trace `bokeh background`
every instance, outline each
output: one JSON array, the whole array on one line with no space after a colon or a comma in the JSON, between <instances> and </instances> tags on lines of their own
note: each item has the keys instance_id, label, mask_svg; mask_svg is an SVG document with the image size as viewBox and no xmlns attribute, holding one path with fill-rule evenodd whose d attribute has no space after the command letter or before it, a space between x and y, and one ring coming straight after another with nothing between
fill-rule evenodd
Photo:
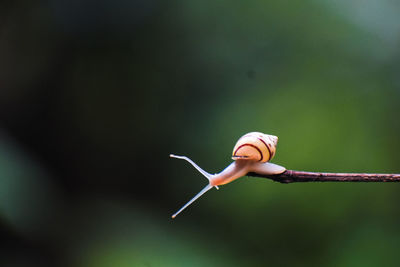
<instances>
[{"instance_id":1,"label":"bokeh background","mask_svg":"<svg viewBox=\"0 0 400 267\"><path fill-rule=\"evenodd\" d=\"M291 169L315 171L400 173L400 111L400 3L389 0L226 1L88 0L57 0L37 1L18 0L1 2L0 10L0 266L11 266L270 266L398 266L398 248L400 244L400 184L344 184L335 183L281 184L265 179L247 177L208 193L173 221L170 216L206 184L206 180L186 162L169 159L169 153L188 155L208 172L218 172L230 163L231 151L237 139L246 132L257 131L278 135L280 140L274 162Z\"/></svg>"}]
</instances>

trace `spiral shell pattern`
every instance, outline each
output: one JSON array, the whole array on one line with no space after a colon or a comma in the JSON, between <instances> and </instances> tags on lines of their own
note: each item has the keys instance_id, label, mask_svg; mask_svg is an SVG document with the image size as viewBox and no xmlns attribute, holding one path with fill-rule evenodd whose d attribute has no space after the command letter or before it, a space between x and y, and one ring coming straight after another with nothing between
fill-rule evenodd
<instances>
[{"instance_id":1,"label":"spiral shell pattern","mask_svg":"<svg viewBox=\"0 0 400 267\"><path fill-rule=\"evenodd\" d=\"M259 132L251 132L241 137L237 142L233 150L232 159L237 160L237 159L254 160L252 161L266 162L270 160L274 157L276 151L276 147L278 140L278 136L269 135Z\"/></svg>"}]
</instances>

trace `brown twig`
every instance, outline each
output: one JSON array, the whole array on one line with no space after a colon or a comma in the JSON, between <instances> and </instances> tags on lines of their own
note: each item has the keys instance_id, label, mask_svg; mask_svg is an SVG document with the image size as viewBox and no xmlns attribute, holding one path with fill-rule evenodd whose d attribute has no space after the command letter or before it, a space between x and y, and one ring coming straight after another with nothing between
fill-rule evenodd
<instances>
[{"instance_id":1,"label":"brown twig","mask_svg":"<svg viewBox=\"0 0 400 267\"><path fill-rule=\"evenodd\" d=\"M277 182L283 183L304 182L400 182L400 174L380 174L358 173L333 173L311 172L287 170L283 173L278 175L262 175L255 173L249 173L248 176L267 178L271 179Z\"/></svg>"}]
</instances>

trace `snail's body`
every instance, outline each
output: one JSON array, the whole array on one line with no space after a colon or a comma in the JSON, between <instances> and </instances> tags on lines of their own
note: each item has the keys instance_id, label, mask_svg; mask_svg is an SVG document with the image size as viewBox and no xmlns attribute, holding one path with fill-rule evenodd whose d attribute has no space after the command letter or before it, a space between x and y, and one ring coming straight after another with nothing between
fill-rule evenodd
<instances>
[{"instance_id":1,"label":"snail's body","mask_svg":"<svg viewBox=\"0 0 400 267\"><path fill-rule=\"evenodd\" d=\"M267 162L263 163L240 159L233 162L221 172L217 174L211 176L209 180L211 185L214 186L224 185L244 176L248 173L251 172L268 175L278 174L282 173L286 170L284 167L271 163Z\"/></svg>"},{"instance_id":2,"label":"snail's body","mask_svg":"<svg viewBox=\"0 0 400 267\"><path fill-rule=\"evenodd\" d=\"M173 218L203 194L214 187L218 188L219 185L224 185L246 175L247 173L252 172L267 175L273 175L283 173L286 169L283 167L269 162L275 155L278 138L276 136L263 134L258 132L253 132L245 135L239 139L234 148L232 158L234 161L220 173L212 175L202 169L190 159L184 156L169 155L172 157L185 160L190 163L209 180L209 184L177 212L171 217Z\"/></svg>"}]
</instances>

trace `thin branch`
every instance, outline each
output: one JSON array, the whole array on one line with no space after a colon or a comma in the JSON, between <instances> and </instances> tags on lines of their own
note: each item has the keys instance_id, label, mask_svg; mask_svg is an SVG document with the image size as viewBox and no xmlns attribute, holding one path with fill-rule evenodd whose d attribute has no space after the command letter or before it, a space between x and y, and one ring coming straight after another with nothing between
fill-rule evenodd
<instances>
[{"instance_id":1,"label":"thin branch","mask_svg":"<svg viewBox=\"0 0 400 267\"><path fill-rule=\"evenodd\" d=\"M333 173L311 172L287 170L283 173L278 175L262 175L254 173L248 173L248 176L267 178L271 179L277 182L283 183L304 182L400 182L400 174L380 174L358 173Z\"/></svg>"}]
</instances>

